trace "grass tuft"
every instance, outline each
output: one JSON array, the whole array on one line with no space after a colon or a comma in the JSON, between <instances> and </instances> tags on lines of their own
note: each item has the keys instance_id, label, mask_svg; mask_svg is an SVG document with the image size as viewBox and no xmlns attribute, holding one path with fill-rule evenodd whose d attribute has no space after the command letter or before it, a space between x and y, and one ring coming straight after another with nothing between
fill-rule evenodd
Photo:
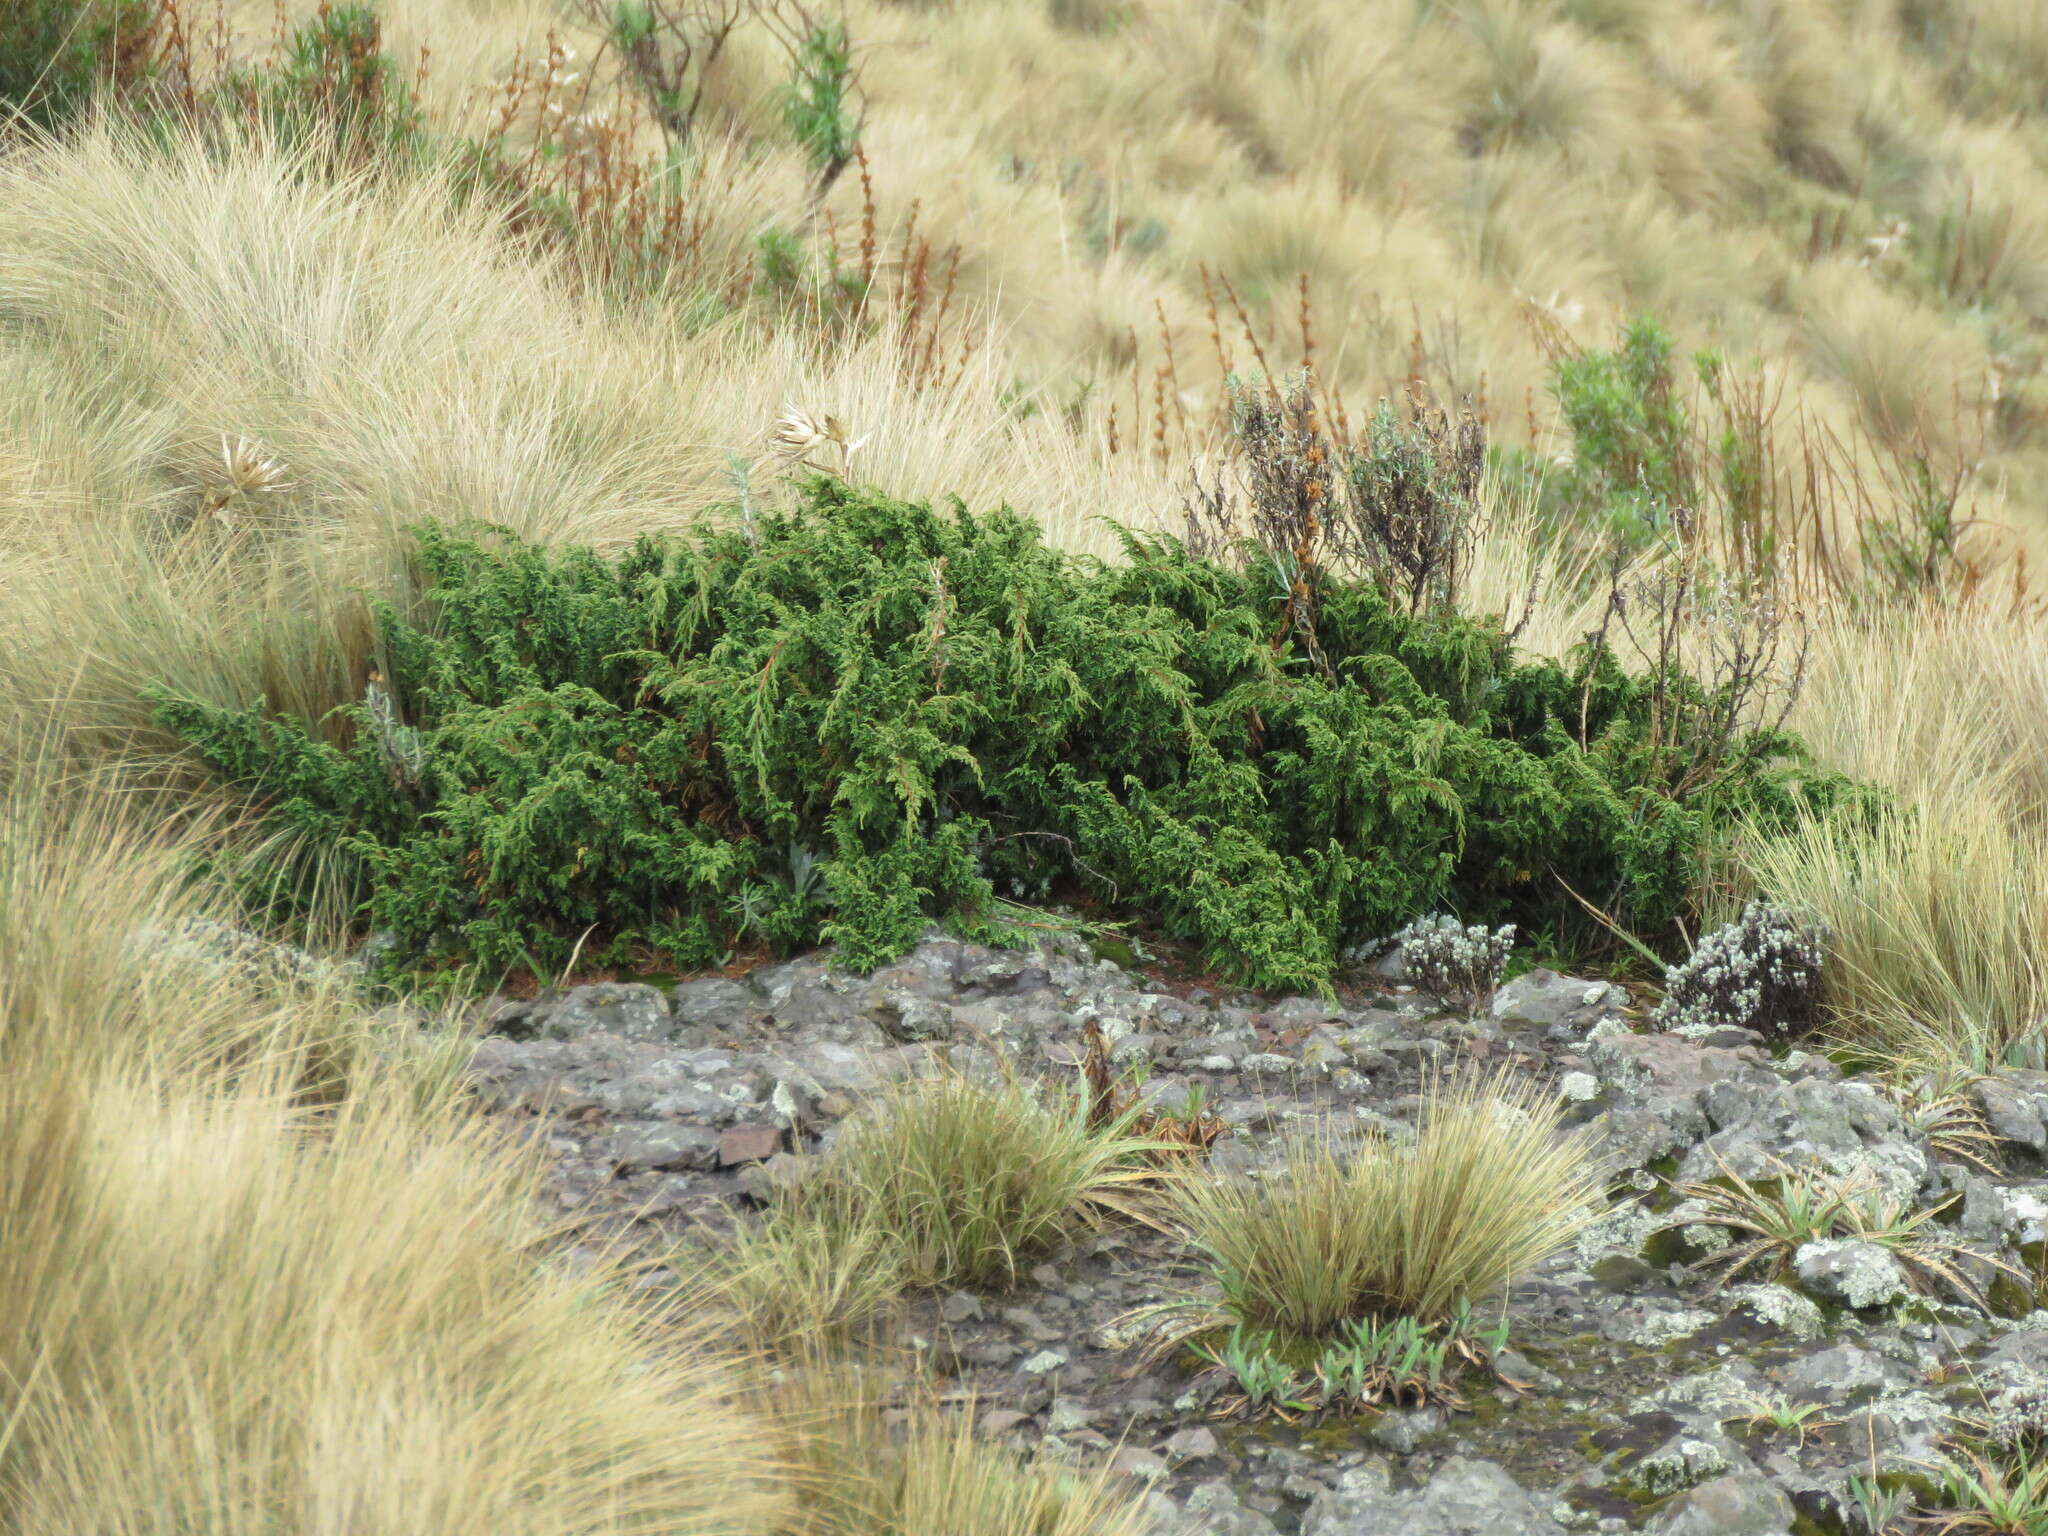
<instances>
[{"instance_id":1,"label":"grass tuft","mask_svg":"<svg viewBox=\"0 0 2048 1536\"><path fill-rule=\"evenodd\" d=\"M1286 1174L1266 1180L1189 1178L1178 1187L1178 1214L1222 1287L1222 1312L1237 1325L1305 1339L1328 1339L1352 1321L1406 1317L1428 1325L1450 1316L1461 1302L1477 1305L1571 1241L1596 1207L1600 1186L1588 1143L1582 1134L1560 1134L1560 1103L1546 1093L1496 1074L1466 1076L1432 1086L1414 1145L1405 1147L1374 1131L1348 1153L1327 1140L1301 1139L1290 1146Z\"/></svg>"},{"instance_id":2,"label":"grass tuft","mask_svg":"<svg viewBox=\"0 0 2048 1536\"><path fill-rule=\"evenodd\" d=\"M1157 1179L1146 1159L1160 1148L1153 1139L1131 1134L1128 1117L1091 1129L1085 1100L1065 1091L1042 1092L1008 1077L986 1086L956 1072L946 1071L890 1090L867 1105L845 1125L819 1176L839 1189L824 1205L834 1220L887 1233L900 1252L904 1275L915 1286L1010 1285L1031 1264L1104 1209L1129 1208L1138 1187Z\"/></svg>"}]
</instances>

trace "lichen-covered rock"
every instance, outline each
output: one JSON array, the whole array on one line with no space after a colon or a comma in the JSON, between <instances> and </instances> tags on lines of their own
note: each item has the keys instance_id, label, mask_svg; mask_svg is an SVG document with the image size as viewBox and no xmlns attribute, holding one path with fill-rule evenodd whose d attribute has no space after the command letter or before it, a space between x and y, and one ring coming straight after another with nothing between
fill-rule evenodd
<instances>
[{"instance_id":1,"label":"lichen-covered rock","mask_svg":"<svg viewBox=\"0 0 2048 1536\"><path fill-rule=\"evenodd\" d=\"M1725 1362L1711 1370L1684 1376L1630 1402L1626 1410L1633 1418L1663 1412L1685 1421L1713 1427L1767 1395L1768 1380L1758 1368L1740 1359Z\"/></svg>"},{"instance_id":2,"label":"lichen-covered rock","mask_svg":"<svg viewBox=\"0 0 2048 1536\"><path fill-rule=\"evenodd\" d=\"M1385 1473L1348 1478L1312 1501L1301 1525L1301 1536L1506 1536L1563 1536L1545 1509L1496 1464L1454 1456L1444 1463L1425 1487L1399 1495L1389 1492Z\"/></svg>"},{"instance_id":3,"label":"lichen-covered rock","mask_svg":"<svg viewBox=\"0 0 2048 1536\"><path fill-rule=\"evenodd\" d=\"M1490 1011L1494 1018L1509 1024L1531 1025L1582 1033L1602 1018L1617 1016L1627 1005L1627 993L1611 983L1590 982L1567 977L1539 967L1500 986L1494 995Z\"/></svg>"},{"instance_id":4,"label":"lichen-covered rock","mask_svg":"<svg viewBox=\"0 0 2048 1536\"><path fill-rule=\"evenodd\" d=\"M1911 1291L1898 1260L1882 1246L1854 1239L1831 1239L1803 1244L1794 1257L1794 1270L1802 1286L1813 1296L1861 1311L1884 1306L1905 1298Z\"/></svg>"},{"instance_id":5,"label":"lichen-covered rock","mask_svg":"<svg viewBox=\"0 0 2048 1536\"><path fill-rule=\"evenodd\" d=\"M615 1132L609 1143L609 1156L620 1168L670 1170L707 1169L717 1164L721 1136L701 1127L671 1122L652 1122L624 1127Z\"/></svg>"},{"instance_id":6,"label":"lichen-covered rock","mask_svg":"<svg viewBox=\"0 0 2048 1536\"><path fill-rule=\"evenodd\" d=\"M1658 1512L1645 1529L1649 1536L1789 1536L1796 1515L1791 1501L1767 1479L1757 1473L1739 1473L1718 1477L1687 1490Z\"/></svg>"},{"instance_id":7,"label":"lichen-covered rock","mask_svg":"<svg viewBox=\"0 0 2048 1536\"><path fill-rule=\"evenodd\" d=\"M1889 1196L1910 1203L1941 1184L1920 1132L1906 1124L1895 1104L1867 1084L1809 1076L1763 1086L1752 1081L1724 1081L1707 1088L1700 1101L1715 1131L1680 1161L1679 1179L1705 1181L1728 1173L1750 1181L1777 1177L1788 1167L1820 1169L1839 1176L1871 1176Z\"/></svg>"},{"instance_id":8,"label":"lichen-covered rock","mask_svg":"<svg viewBox=\"0 0 2048 1536\"><path fill-rule=\"evenodd\" d=\"M1990 1130L2005 1142L2039 1156L2048 1155L2048 1074L2011 1070L1977 1079L1969 1089Z\"/></svg>"},{"instance_id":9,"label":"lichen-covered rock","mask_svg":"<svg viewBox=\"0 0 2048 1536\"><path fill-rule=\"evenodd\" d=\"M1627 1481L1637 1492L1650 1497L1663 1497L1729 1472L1733 1468L1747 1464L1718 1428L1704 1428L1699 1432L1680 1432L1641 1456L1627 1468Z\"/></svg>"},{"instance_id":10,"label":"lichen-covered rock","mask_svg":"<svg viewBox=\"0 0 2048 1536\"><path fill-rule=\"evenodd\" d=\"M678 1026L667 999L658 988L642 984L600 983L572 988L559 998L542 997L500 1009L491 1020L492 1031L513 1039L578 1040L594 1034L605 1034L638 1044L673 1040Z\"/></svg>"},{"instance_id":11,"label":"lichen-covered rock","mask_svg":"<svg viewBox=\"0 0 2048 1536\"><path fill-rule=\"evenodd\" d=\"M364 968L359 960L331 960L233 925L198 916L186 916L170 924L143 924L129 936L127 948L139 964L161 966L167 961L223 976L237 976L265 985L307 989L351 987L361 980Z\"/></svg>"},{"instance_id":12,"label":"lichen-covered rock","mask_svg":"<svg viewBox=\"0 0 2048 1536\"><path fill-rule=\"evenodd\" d=\"M1825 1320L1820 1309L1812 1299L1785 1285L1772 1283L1735 1287L1729 1294L1732 1310L1739 1311L1761 1324L1797 1340L1808 1341L1820 1338L1825 1331Z\"/></svg>"},{"instance_id":13,"label":"lichen-covered rock","mask_svg":"<svg viewBox=\"0 0 2048 1536\"><path fill-rule=\"evenodd\" d=\"M1859 1344L1845 1342L1804 1357L1786 1369L1783 1378L1786 1395L1793 1401L1839 1407L1859 1399L1868 1399L1902 1387L1911 1382L1912 1374L1904 1365Z\"/></svg>"},{"instance_id":14,"label":"lichen-covered rock","mask_svg":"<svg viewBox=\"0 0 2048 1536\"><path fill-rule=\"evenodd\" d=\"M1185 1502L1184 1519L1180 1528L1188 1536L1278 1536L1277 1527L1266 1516L1246 1507L1229 1481L1217 1479L1199 1485L1190 1492Z\"/></svg>"}]
</instances>

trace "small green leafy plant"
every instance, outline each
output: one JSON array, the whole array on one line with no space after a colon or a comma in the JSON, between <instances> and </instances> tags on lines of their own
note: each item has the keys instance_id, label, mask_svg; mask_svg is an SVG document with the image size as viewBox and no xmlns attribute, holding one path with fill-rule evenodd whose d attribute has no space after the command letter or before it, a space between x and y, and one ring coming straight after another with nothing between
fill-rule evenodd
<instances>
[{"instance_id":1,"label":"small green leafy plant","mask_svg":"<svg viewBox=\"0 0 2048 1536\"><path fill-rule=\"evenodd\" d=\"M855 70L849 37L843 23L817 23L805 30L791 49L791 77L783 103L785 123L809 159L820 195L836 180L852 159L859 135L858 111L854 104Z\"/></svg>"},{"instance_id":2,"label":"small green leafy plant","mask_svg":"<svg viewBox=\"0 0 2048 1536\"><path fill-rule=\"evenodd\" d=\"M1289 1363L1287 1343L1279 1336L1234 1325L1219 1342L1194 1342L1194 1354L1229 1376L1237 1392L1218 1406L1224 1415L1272 1413L1284 1418L1308 1414L1341 1414L1384 1406L1461 1405L1455 1384L1467 1367L1486 1362L1506 1346L1506 1321L1485 1328L1475 1324L1468 1308L1461 1305L1445 1321L1428 1326L1408 1317L1354 1319L1300 1367Z\"/></svg>"}]
</instances>

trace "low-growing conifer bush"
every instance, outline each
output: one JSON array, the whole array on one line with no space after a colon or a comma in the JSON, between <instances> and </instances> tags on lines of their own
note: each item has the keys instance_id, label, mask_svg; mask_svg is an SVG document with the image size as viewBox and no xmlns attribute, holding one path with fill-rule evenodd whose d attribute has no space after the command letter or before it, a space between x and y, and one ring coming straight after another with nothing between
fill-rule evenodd
<instances>
[{"instance_id":1,"label":"low-growing conifer bush","mask_svg":"<svg viewBox=\"0 0 2048 1536\"><path fill-rule=\"evenodd\" d=\"M318 722L162 696L158 719L265 810L275 837L353 878L361 920L391 933L390 966L559 969L566 961L697 969L744 948L785 951L828 940L857 968L900 954L934 918L969 936L1001 938L1003 900L1081 899L1145 921L1242 983L1273 988L1325 987L1340 949L1442 907L1552 935L1585 931L1574 891L1651 937L1674 933L1722 822L1740 815L1770 826L1842 797L1843 781L1806 772L1796 741L1776 731L1734 732L1707 780L1665 775L1673 700L1698 684L1667 678L1658 726L1649 688L1595 646L1569 664L1518 658L1499 624L1398 606L1375 580L1317 576L1315 658L1298 653L1283 615L1291 594L1263 574L1197 558L1174 540L1124 534L1125 560L1113 565L1054 552L1024 516L937 512L820 478L791 512L679 539L644 538L616 559L422 527L416 536L423 619L379 608L379 668L362 703Z\"/></svg>"}]
</instances>

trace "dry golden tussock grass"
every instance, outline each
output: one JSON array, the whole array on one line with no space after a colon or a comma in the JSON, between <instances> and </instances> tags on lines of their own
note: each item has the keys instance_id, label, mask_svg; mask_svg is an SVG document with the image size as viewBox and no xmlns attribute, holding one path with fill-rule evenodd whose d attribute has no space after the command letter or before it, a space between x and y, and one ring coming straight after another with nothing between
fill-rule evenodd
<instances>
[{"instance_id":1,"label":"dry golden tussock grass","mask_svg":"<svg viewBox=\"0 0 2048 1536\"><path fill-rule=\"evenodd\" d=\"M1445 392L1486 396L1498 437L1553 431L1541 350L1524 317L1531 300L1570 306L1581 342L1603 342L1625 315L1652 308L1690 345L1779 358L1818 417L1845 439L1856 422L1981 446L1989 486L2023 509L2048 480L2048 425L2035 405L2044 350L2031 333L2043 291L2035 210L2048 200L2048 134L2020 61L2039 55L2042 25L2016 0L1942 9L1825 11L1787 1L1732 11L1693 0L1506 0L1417 10L1405 0L1287 0L1249 13L1225 0L1135 0L1115 6L984 0L929 6L850 0L844 11L859 53L864 129L883 226L900 230L912 213L941 248L959 246L961 291L1003 322L1010 366L1028 383L1093 387L1091 421L1123 403L1116 434L1125 451L1151 439L1153 376L1166 357L1154 310L1162 311L1185 413L1206 421L1221 392L1200 271L1230 276L1252 324L1277 359L1299 351L1296 285L1306 271L1315 290L1320 365L1340 391L1367 399L1420 370ZM383 9L391 52L407 62L429 46L428 99L446 121L474 126L497 85L545 51L551 25L587 65L601 43L582 23L527 2L489 8L465 0L395 0ZM741 29L706 84L705 132L737 134L790 194L803 182L775 104L787 63L766 33ZM595 110L629 115L616 77L598 68L581 81ZM841 177L827 211L847 231L861 221L861 188ZM242 0L228 14L252 38L272 30L271 6Z\"/></svg>"},{"instance_id":2,"label":"dry golden tussock grass","mask_svg":"<svg viewBox=\"0 0 2048 1536\"><path fill-rule=\"evenodd\" d=\"M1296 1338L1328 1338L1350 1320L1407 1317L1434 1324L1462 1304L1479 1307L1511 1279L1568 1245L1600 1203L1601 1183L1597 1162L1584 1133L1561 1131L1562 1103L1546 1089L1494 1072L1431 1083L1415 1142L1399 1146L1375 1130L1350 1149L1332 1143L1329 1129L1299 1134L1290 1146L1284 1175L1266 1179L1196 1176L1180 1182L1175 1210L1222 1290L1221 1314L1251 1330L1275 1330Z\"/></svg>"},{"instance_id":3,"label":"dry golden tussock grass","mask_svg":"<svg viewBox=\"0 0 2048 1536\"><path fill-rule=\"evenodd\" d=\"M0 690L0 751L20 756L52 731L86 751L152 744L141 688L158 681L226 702L260 698L314 715L361 690L369 634L362 592L407 600L402 528L421 519L504 523L530 538L618 547L644 530L679 527L734 496L733 455L763 499L782 494L772 424L788 405L842 416L861 438L860 475L897 494L1029 507L1069 546L1108 548L1100 515L1140 522L1173 500L1168 472L1135 460L1107 466L1048 409L1026 417L1006 395L998 332L941 391L913 388L887 333L825 349L791 326L765 337L741 318L685 335L650 315L635 323L581 292L556 261L520 253L486 213L455 214L435 177L309 189L288 154L253 140L218 158L192 145L158 155L133 131L102 123L62 151L14 157L0 166L0 305L23 321L0 345L0 428L22 495L0 505L0 648L16 660ZM247 439L280 465L283 484L225 493L221 442Z\"/></svg>"},{"instance_id":4,"label":"dry golden tussock grass","mask_svg":"<svg viewBox=\"0 0 2048 1536\"><path fill-rule=\"evenodd\" d=\"M532 1193L539 1166L457 1109L447 1041L372 1029L337 986L302 989L219 964L172 934L206 912L185 886L190 837L149 832L135 807L108 792L24 779L0 800L0 1029L10 1065L0 1096L0 1277L10 1301L0 1332L0 1476L7 1528L27 1533L308 1532L573 1532L761 1532L784 1518L788 1498L772 1434L739 1403L739 1379L708 1349L684 1350L619 1298L608 1263L574 1269L543 1261Z\"/></svg>"}]
</instances>

